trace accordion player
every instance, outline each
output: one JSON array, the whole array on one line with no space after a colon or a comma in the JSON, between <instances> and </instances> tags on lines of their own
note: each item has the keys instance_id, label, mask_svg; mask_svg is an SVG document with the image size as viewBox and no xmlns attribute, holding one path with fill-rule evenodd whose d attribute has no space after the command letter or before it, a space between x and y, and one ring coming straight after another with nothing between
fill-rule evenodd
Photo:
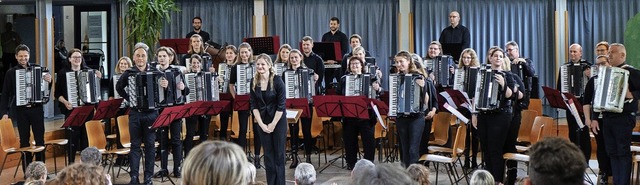
<instances>
[{"instance_id":1,"label":"accordion player","mask_svg":"<svg viewBox=\"0 0 640 185\"><path fill-rule=\"evenodd\" d=\"M453 89L461 91L467 93L468 97L474 97L477 83L477 78L480 71L480 68L476 67L465 67L456 69L454 77L454 80Z\"/></svg>"},{"instance_id":2,"label":"accordion player","mask_svg":"<svg viewBox=\"0 0 640 185\"><path fill-rule=\"evenodd\" d=\"M189 103L199 101L219 101L219 95L220 91L219 88L217 79L216 81L217 76L210 72L199 72L197 73L193 73L185 74L186 85L191 91L186 97L186 102Z\"/></svg>"},{"instance_id":3,"label":"accordion player","mask_svg":"<svg viewBox=\"0 0 640 185\"><path fill-rule=\"evenodd\" d=\"M490 68L490 65L487 65L486 68L480 69L480 70L476 79L476 85L474 99L475 109L482 111L493 111L501 108L505 100L503 92L497 80L494 76L499 75L503 77L506 81L506 76L504 72L496 70Z\"/></svg>"},{"instance_id":4,"label":"accordion player","mask_svg":"<svg viewBox=\"0 0 640 185\"><path fill-rule=\"evenodd\" d=\"M586 86L587 78L584 74L584 70L588 68L589 64L585 62L577 63L570 63L572 62L560 66L558 85L558 89L563 93L570 93L580 98L583 94Z\"/></svg>"},{"instance_id":5,"label":"accordion player","mask_svg":"<svg viewBox=\"0 0 640 185\"><path fill-rule=\"evenodd\" d=\"M168 81L168 86L165 90L160 89L158 94L159 96L159 100L158 105L162 107L177 105L184 104L185 102L185 93L178 88L180 82L184 82L184 77L179 68L170 67L166 69L162 73L164 79Z\"/></svg>"},{"instance_id":6,"label":"accordion player","mask_svg":"<svg viewBox=\"0 0 640 185\"><path fill-rule=\"evenodd\" d=\"M439 55L432 59L425 59L426 67L427 71L435 78L434 81L437 85L439 85L443 87L450 87L452 86L452 82L450 80L452 74L451 73L449 69L454 64L453 59L453 57L448 55Z\"/></svg>"},{"instance_id":7,"label":"accordion player","mask_svg":"<svg viewBox=\"0 0 640 185\"><path fill-rule=\"evenodd\" d=\"M231 71L231 78L229 83L235 85L235 94L238 95L249 95L251 84L250 86L251 79L252 79L255 72L255 65L254 65L250 63L247 63L243 64L238 64L233 67Z\"/></svg>"},{"instance_id":8,"label":"accordion player","mask_svg":"<svg viewBox=\"0 0 640 185\"><path fill-rule=\"evenodd\" d=\"M315 94L315 84L316 80L314 80L314 71L309 68L301 68L294 69L289 69L283 72L283 76L285 84L285 96L287 99L294 98L307 98L312 103L312 98Z\"/></svg>"},{"instance_id":9,"label":"accordion player","mask_svg":"<svg viewBox=\"0 0 640 185\"><path fill-rule=\"evenodd\" d=\"M66 80L67 100L70 102L73 108L80 106L91 104L97 104L101 99L100 82L100 78L98 78L98 71L94 69L84 69L77 71L65 72Z\"/></svg>"},{"instance_id":10,"label":"accordion player","mask_svg":"<svg viewBox=\"0 0 640 185\"><path fill-rule=\"evenodd\" d=\"M44 67L34 65L28 67L23 69L15 69L15 88L16 106L25 106L35 104L42 104L48 102L50 94L50 84L44 80L44 75L49 75L48 70Z\"/></svg>"},{"instance_id":11,"label":"accordion player","mask_svg":"<svg viewBox=\"0 0 640 185\"><path fill-rule=\"evenodd\" d=\"M417 79L421 79L424 77L419 74L391 74L389 77L389 116L393 117L400 116L411 116L417 114L424 113L425 109L424 100L424 92L423 88L419 86L416 82Z\"/></svg>"},{"instance_id":12,"label":"accordion player","mask_svg":"<svg viewBox=\"0 0 640 185\"><path fill-rule=\"evenodd\" d=\"M141 111L150 110L155 110L161 108L160 103L165 99L160 97L161 93L165 89L161 85L160 81L164 78L164 73L157 71L151 71L147 70L149 71L138 72L135 74L131 74L125 79L121 79L117 82L120 84L123 80L127 82L124 93L126 93L129 103L132 108L137 109ZM135 72L130 69L126 72ZM119 93L123 93L123 92L118 91ZM121 85L116 85L119 87ZM124 94L120 95L124 96Z\"/></svg>"},{"instance_id":13,"label":"accordion player","mask_svg":"<svg viewBox=\"0 0 640 185\"><path fill-rule=\"evenodd\" d=\"M218 81L220 93L229 93L229 88L228 90L229 85L229 81L231 73L231 70L232 66L226 63L221 63L218 65L218 69L217 74L219 80Z\"/></svg>"},{"instance_id":14,"label":"accordion player","mask_svg":"<svg viewBox=\"0 0 640 185\"><path fill-rule=\"evenodd\" d=\"M595 91L593 99L593 108L595 112L609 112L620 113L623 111L625 100L625 96L628 89L629 71L621 68L615 67L599 67L598 77L594 83Z\"/></svg>"}]
</instances>

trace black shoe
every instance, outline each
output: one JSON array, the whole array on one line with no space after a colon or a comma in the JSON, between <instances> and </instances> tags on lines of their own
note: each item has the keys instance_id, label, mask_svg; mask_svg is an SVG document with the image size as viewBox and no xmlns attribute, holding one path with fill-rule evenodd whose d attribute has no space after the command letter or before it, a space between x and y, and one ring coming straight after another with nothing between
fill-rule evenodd
<instances>
[{"instance_id":1,"label":"black shoe","mask_svg":"<svg viewBox=\"0 0 640 185\"><path fill-rule=\"evenodd\" d=\"M134 185L139 184L140 184L138 178L136 177L131 177L131 179L129 183L130 184Z\"/></svg>"},{"instance_id":2,"label":"black shoe","mask_svg":"<svg viewBox=\"0 0 640 185\"><path fill-rule=\"evenodd\" d=\"M153 183L153 181L149 179L150 180L145 180L145 183L143 184L148 185L152 185Z\"/></svg>"},{"instance_id":3,"label":"black shoe","mask_svg":"<svg viewBox=\"0 0 640 185\"><path fill-rule=\"evenodd\" d=\"M180 171L176 171L174 170L172 174L175 178L181 178L181 172Z\"/></svg>"},{"instance_id":4,"label":"black shoe","mask_svg":"<svg viewBox=\"0 0 640 185\"><path fill-rule=\"evenodd\" d=\"M297 155L294 154L292 158L292 162L290 166L288 167L291 169L295 169L297 167L298 163L298 159Z\"/></svg>"},{"instance_id":5,"label":"black shoe","mask_svg":"<svg viewBox=\"0 0 640 185\"><path fill-rule=\"evenodd\" d=\"M163 170L165 169L161 170L157 172L153 175L153 178L160 178L168 176L168 170Z\"/></svg>"},{"instance_id":6,"label":"black shoe","mask_svg":"<svg viewBox=\"0 0 640 185\"><path fill-rule=\"evenodd\" d=\"M307 155L306 159L306 163L307 163L311 164L311 160L310 155Z\"/></svg>"},{"instance_id":7,"label":"black shoe","mask_svg":"<svg viewBox=\"0 0 640 185\"><path fill-rule=\"evenodd\" d=\"M259 155L256 155L254 158L254 165L256 169L260 169L262 167L260 162L260 158Z\"/></svg>"}]
</instances>

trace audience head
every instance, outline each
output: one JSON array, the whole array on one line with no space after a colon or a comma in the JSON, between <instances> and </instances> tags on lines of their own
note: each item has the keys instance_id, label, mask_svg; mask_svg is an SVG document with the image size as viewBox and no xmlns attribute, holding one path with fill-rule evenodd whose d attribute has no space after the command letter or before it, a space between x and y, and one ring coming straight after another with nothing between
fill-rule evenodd
<instances>
[{"instance_id":1,"label":"audience head","mask_svg":"<svg viewBox=\"0 0 640 185\"><path fill-rule=\"evenodd\" d=\"M301 185L312 185L315 183L316 179L316 172L313 165L312 165L308 163L300 163L296 168L294 174L296 184Z\"/></svg>"},{"instance_id":2,"label":"audience head","mask_svg":"<svg viewBox=\"0 0 640 185\"><path fill-rule=\"evenodd\" d=\"M412 184L416 184L410 177L406 170L398 164L382 163L384 164L379 164L374 167L376 168L371 168L364 170L364 173L355 177L354 184L362 184L385 185Z\"/></svg>"},{"instance_id":3,"label":"audience head","mask_svg":"<svg viewBox=\"0 0 640 185\"><path fill-rule=\"evenodd\" d=\"M411 164L407 169L407 171L410 177L420 185L428 185L430 184L429 179L429 171L424 165L418 164Z\"/></svg>"},{"instance_id":4,"label":"audience head","mask_svg":"<svg viewBox=\"0 0 640 185\"><path fill-rule=\"evenodd\" d=\"M355 164L351 172L351 177L359 176L367 169L371 169L375 167L375 164L369 160L365 159L359 159Z\"/></svg>"},{"instance_id":5,"label":"audience head","mask_svg":"<svg viewBox=\"0 0 640 185\"><path fill-rule=\"evenodd\" d=\"M57 176L53 184L76 185L81 185L104 184L108 184L109 182L106 176L106 174L103 168L92 164L80 163L75 163L69 166L68 166L61 171Z\"/></svg>"},{"instance_id":6,"label":"audience head","mask_svg":"<svg viewBox=\"0 0 640 185\"><path fill-rule=\"evenodd\" d=\"M43 162L37 161L30 163L27 167L25 171L25 174L26 182L35 181L44 181L46 180L47 172L46 166Z\"/></svg>"},{"instance_id":7,"label":"audience head","mask_svg":"<svg viewBox=\"0 0 640 185\"><path fill-rule=\"evenodd\" d=\"M84 164L85 163L96 165L99 165L101 162L101 152L95 147L88 147L81 151L81 160Z\"/></svg>"},{"instance_id":8,"label":"audience head","mask_svg":"<svg viewBox=\"0 0 640 185\"><path fill-rule=\"evenodd\" d=\"M256 169L254 165L247 165L247 169L246 174L247 174L246 178L247 176L247 182L250 184L255 184L256 182Z\"/></svg>"},{"instance_id":9,"label":"audience head","mask_svg":"<svg viewBox=\"0 0 640 185\"><path fill-rule=\"evenodd\" d=\"M495 181L492 175L488 171L484 170L476 170L472 175L471 179L470 180L470 184L477 185L494 185L495 183Z\"/></svg>"},{"instance_id":10,"label":"audience head","mask_svg":"<svg viewBox=\"0 0 640 185\"><path fill-rule=\"evenodd\" d=\"M246 171L249 164L246 156L243 150L238 145L223 141L206 141L193 148L183 163L182 174L182 184L187 185L216 185L239 184L247 184Z\"/></svg>"},{"instance_id":11,"label":"audience head","mask_svg":"<svg viewBox=\"0 0 640 185\"><path fill-rule=\"evenodd\" d=\"M538 142L531 147L529 154L530 158L529 173L529 184L534 185L558 184L571 185L580 185L584 184L583 177L587 165L584 156L579 148L565 139L557 137L550 137Z\"/></svg>"}]
</instances>

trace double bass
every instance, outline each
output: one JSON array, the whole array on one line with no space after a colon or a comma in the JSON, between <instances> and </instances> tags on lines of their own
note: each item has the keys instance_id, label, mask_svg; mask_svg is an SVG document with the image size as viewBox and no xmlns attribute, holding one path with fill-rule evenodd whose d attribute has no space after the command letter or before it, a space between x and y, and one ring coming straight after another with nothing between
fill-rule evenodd
<instances>
[{"instance_id":1,"label":"double bass","mask_svg":"<svg viewBox=\"0 0 640 185\"><path fill-rule=\"evenodd\" d=\"M224 61L225 59L225 53L223 52L225 47L227 46L227 43L224 44L226 45L222 45L222 46L214 42L208 41L210 42L205 42L204 46L205 50L211 57L212 62L212 66L216 69L218 69L218 67L219 63Z\"/></svg>"}]
</instances>

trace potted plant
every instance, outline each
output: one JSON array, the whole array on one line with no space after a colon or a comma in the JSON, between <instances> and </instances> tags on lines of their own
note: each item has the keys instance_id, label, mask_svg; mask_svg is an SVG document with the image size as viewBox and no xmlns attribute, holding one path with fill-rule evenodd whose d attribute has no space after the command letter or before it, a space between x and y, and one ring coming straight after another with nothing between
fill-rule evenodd
<instances>
[{"instance_id":1,"label":"potted plant","mask_svg":"<svg viewBox=\"0 0 640 185\"><path fill-rule=\"evenodd\" d=\"M164 26L164 24L171 21L170 13L174 11L180 11L173 0L127 0L127 6L128 6L126 15L125 24L127 28L127 34L126 43L131 47L138 42L144 42L154 49L160 38L160 33Z\"/></svg>"}]
</instances>

